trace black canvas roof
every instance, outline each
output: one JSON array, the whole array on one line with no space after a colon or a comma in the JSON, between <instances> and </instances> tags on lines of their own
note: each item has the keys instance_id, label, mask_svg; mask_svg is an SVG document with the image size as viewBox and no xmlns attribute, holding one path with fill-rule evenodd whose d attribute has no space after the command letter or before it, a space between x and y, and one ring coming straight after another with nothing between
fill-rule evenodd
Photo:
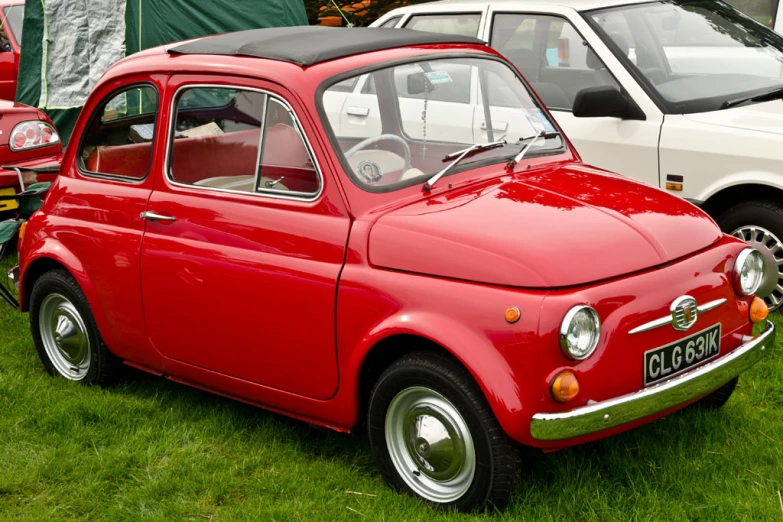
<instances>
[{"instance_id":1,"label":"black canvas roof","mask_svg":"<svg viewBox=\"0 0 783 522\"><path fill-rule=\"evenodd\" d=\"M302 66L308 66L330 60L362 53L405 46L431 44L462 43L485 44L480 40L473 37L422 32L408 29L366 28L345 28L301 26L257 29L212 36L174 46L167 51L171 54L199 54L249 56L290 62Z\"/></svg>"}]
</instances>

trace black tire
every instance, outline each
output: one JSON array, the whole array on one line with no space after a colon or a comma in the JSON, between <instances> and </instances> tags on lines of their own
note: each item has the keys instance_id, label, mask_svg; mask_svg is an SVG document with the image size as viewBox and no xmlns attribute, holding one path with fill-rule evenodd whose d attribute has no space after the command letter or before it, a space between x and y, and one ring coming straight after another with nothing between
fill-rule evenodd
<instances>
[{"instance_id":1,"label":"black tire","mask_svg":"<svg viewBox=\"0 0 783 522\"><path fill-rule=\"evenodd\" d=\"M414 353L405 356L390 366L379 378L371 394L368 412L368 430L372 450L384 478L393 487L438 508L459 510L465 512L495 508L502 509L508 502L519 479L521 465L519 447L508 438L498 423L483 394L467 370L448 356L428 353ZM405 390L430 390L445 398L457 411L469 431L475 456L475 469L472 478L464 481L464 492L457 493L459 497L449 501L428 498L412 488L398 470L387 444L386 429L387 414L393 401ZM420 467L417 473L412 469L407 481L421 481L423 472ZM427 444L427 448L437 452L436 446ZM433 458L436 465L442 464ZM431 480L427 475L422 480Z\"/></svg>"},{"instance_id":2,"label":"black tire","mask_svg":"<svg viewBox=\"0 0 783 522\"><path fill-rule=\"evenodd\" d=\"M723 407L732 395L738 383L738 376L691 405L693 408L707 410L717 410Z\"/></svg>"},{"instance_id":3,"label":"black tire","mask_svg":"<svg viewBox=\"0 0 783 522\"><path fill-rule=\"evenodd\" d=\"M30 300L30 326L36 348L44 367L50 375L76 381L86 385L108 385L115 381L122 364L120 359L110 352L104 343L84 294L75 279L64 269L56 269L43 274L33 285ZM63 369L63 365L72 362L56 354L52 356L47 350L45 328L41 329L41 317L42 307L45 303L48 311L51 303L61 302L61 307L56 309L60 316L65 315L60 311L65 308L71 314L66 317L71 319L71 331L76 331L80 339L87 339L80 345L86 347L81 350L76 358L81 362L70 364L71 370ZM60 344L50 344L50 350L55 351ZM61 340L69 336L60 335Z\"/></svg>"},{"instance_id":4,"label":"black tire","mask_svg":"<svg viewBox=\"0 0 783 522\"><path fill-rule=\"evenodd\" d=\"M783 246L783 206L777 202L764 200L752 200L741 202L731 207L720 215L716 220L723 231L729 235L744 227L759 227L771 233L774 238L764 236L760 234L745 234L742 238L752 246L760 250L766 257L770 255L769 250L771 242ZM770 286L763 285L762 289L766 287L767 291L760 291L769 308L773 311L779 308L783 302L783 292ZM783 268L779 267L777 271L777 284L783 285ZM773 281L775 272L770 268L771 272L766 281ZM781 259L781 254L779 253L772 256Z\"/></svg>"}]
</instances>

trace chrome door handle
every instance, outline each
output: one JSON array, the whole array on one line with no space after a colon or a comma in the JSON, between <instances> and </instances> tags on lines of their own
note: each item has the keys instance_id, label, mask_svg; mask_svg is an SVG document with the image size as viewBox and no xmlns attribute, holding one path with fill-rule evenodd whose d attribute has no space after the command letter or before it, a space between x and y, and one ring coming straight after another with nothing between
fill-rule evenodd
<instances>
[{"instance_id":1,"label":"chrome door handle","mask_svg":"<svg viewBox=\"0 0 783 522\"><path fill-rule=\"evenodd\" d=\"M508 128L508 122L497 121L493 121L493 131L506 131ZM486 122L485 121L481 123L480 128L483 131L487 131L489 130Z\"/></svg>"},{"instance_id":2,"label":"chrome door handle","mask_svg":"<svg viewBox=\"0 0 783 522\"><path fill-rule=\"evenodd\" d=\"M140 213L140 218L151 221L159 221L172 222L176 221L176 218L172 216L166 216L158 214L152 211L145 211Z\"/></svg>"},{"instance_id":3,"label":"chrome door handle","mask_svg":"<svg viewBox=\"0 0 783 522\"><path fill-rule=\"evenodd\" d=\"M349 115L359 117L369 117L370 109L366 107L347 107L345 112Z\"/></svg>"}]
</instances>

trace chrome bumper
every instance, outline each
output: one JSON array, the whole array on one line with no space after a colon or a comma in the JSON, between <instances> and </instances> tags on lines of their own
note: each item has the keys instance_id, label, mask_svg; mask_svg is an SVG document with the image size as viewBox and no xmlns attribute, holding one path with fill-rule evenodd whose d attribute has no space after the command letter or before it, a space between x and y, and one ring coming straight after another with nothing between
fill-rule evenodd
<instances>
[{"instance_id":1,"label":"chrome bumper","mask_svg":"<svg viewBox=\"0 0 783 522\"><path fill-rule=\"evenodd\" d=\"M534 415L531 424L531 434L534 439L544 441L563 440L590 434L625 424L660 412L676 406L716 389L750 368L762 358L764 350L773 346L775 338L775 326L768 320L763 332L728 354L686 373L645 389L623 396L560 413L544 413Z\"/></svg>"}]
</instances>

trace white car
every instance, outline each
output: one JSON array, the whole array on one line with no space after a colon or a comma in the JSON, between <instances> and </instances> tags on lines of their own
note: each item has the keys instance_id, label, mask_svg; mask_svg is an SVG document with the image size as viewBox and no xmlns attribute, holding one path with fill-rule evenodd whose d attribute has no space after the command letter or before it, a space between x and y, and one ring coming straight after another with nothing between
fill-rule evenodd
<instances>
[{"instance_id":1,"label":"white car","mask_svg":"<svg viewBox=\"0 0 783 522\"><path fill-rule=\"evenodd\" d=\"M767 269L760 293L773 310L783 303L783 95L783 37L717 0L497 0L491 1L455 0L428 3L392 10L372 25L478 36L507 57L530 82L587 163L636 178L686 198L706 210L726 232L742 238L765 254ZM499 133L515 124L493 110L490 116ZM474 133L478 141L489 137ZM483 118L475 125L487 125Z\"/></svg>"}]
</instances>

